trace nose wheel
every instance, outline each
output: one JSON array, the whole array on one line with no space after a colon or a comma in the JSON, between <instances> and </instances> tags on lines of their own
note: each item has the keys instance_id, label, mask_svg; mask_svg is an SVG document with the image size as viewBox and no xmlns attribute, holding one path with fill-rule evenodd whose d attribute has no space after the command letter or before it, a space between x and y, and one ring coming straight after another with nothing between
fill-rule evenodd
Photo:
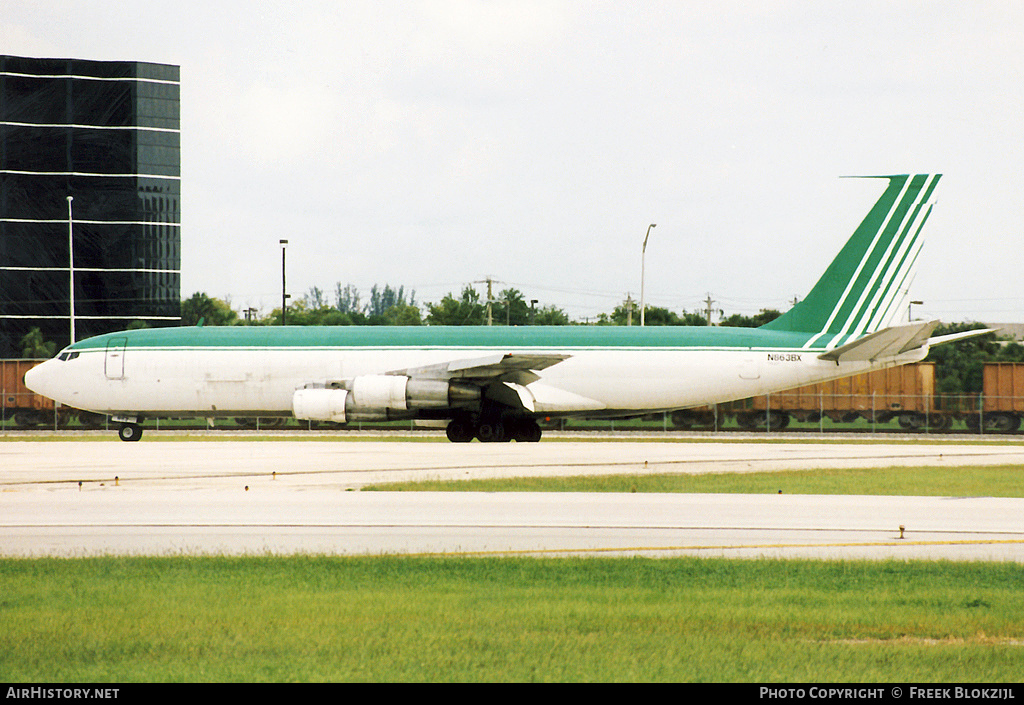
<instances>
[{"instance_id":1,"label":"nose wheel","mask_svg":"<svg viewBox=\"0 0 1024 705\"><path fill-rule=\"evenodd\" d=\"M120 440L127 442L132 442L140 440L143 432L141 426L136 423L126 423L120 426L119 433Z\"/></svg>"}]
</instances>

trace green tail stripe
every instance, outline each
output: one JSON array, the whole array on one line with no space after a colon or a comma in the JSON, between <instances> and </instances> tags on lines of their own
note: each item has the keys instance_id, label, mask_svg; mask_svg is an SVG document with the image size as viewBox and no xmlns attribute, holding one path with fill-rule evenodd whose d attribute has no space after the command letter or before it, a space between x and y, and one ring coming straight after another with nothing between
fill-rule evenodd
<instances>
[{"instance_id":1,"label":"green tail stripe","mask_svg":"<svg viewBox=\"0 0 1024 705\"><path fill-rule=\"evenodd\" d=\"M899 296L901 292L906 293L906 289L913 277L921 244L920 233L931 212L930 205L925 211L920 223L914 229L914 224L924 204L919 204L906 228L907 231L914 230L913 235L909 237L901 237L901 246L894 249L886 266L888 285L881 289L870 303L870 307L852 332L853 336L858 336L869 330L878 329L891 324L893 318L901 312L893 307L906 296Z\"/></svg>"},{"instance_id":2,"label":"green tail stripe","mask_svg":"<svg viewBox=\"0 0 1024 705\"><path fill-rule=\"evenodd\" d=\"M781 317L765 325L764 329L814 334L808 345L836 345L841 338L854 337L890 324L898 312L900 296L905 295L920 248L920 231L932 209L926 205L940 176L920 175L895 175L886 177L888 186L806 298Z\"/></svg>"},{"instance_id":3,"label":"green tail stripe","mask_svg":"<svg viewBox=\"0 0 1024 705\"><path fill-rule=\"evenodd\" d=\"M910 188L891 218L882 239L873 251L866 267L862 270L860 280L856 288L860 293L859 297L850 296L837 318L846 321L838 333L856 338L865 332L874 318L880 303L886 295L896 297L900 289L892 285L897 279L898 268L893 267L894 260L901 253L905 254L913 250L918 231L913 226L923 206L917 199L924 177L915 177Z\"/></svg>"},{"instance_id":4,"label":"green tail stripe","mask_svg":"<svg viewBox=\"0 0 1024 705\"><path fill-rule=\"evenodd\" d=\"M902 314L902 300L908 296L907 287L912 279L921 245L920 233L932 210L927 203L939 178L931 179L924 193L920 193L920 181L927 178L919 175L911 186L917 192L916 203L901 232L891 248L889 256L880 274L879 286L873 295L866 299L865 307L857 313L856 321L848 332L854 337L891 325L895 317Z\"/></svg>"}]
</instances>

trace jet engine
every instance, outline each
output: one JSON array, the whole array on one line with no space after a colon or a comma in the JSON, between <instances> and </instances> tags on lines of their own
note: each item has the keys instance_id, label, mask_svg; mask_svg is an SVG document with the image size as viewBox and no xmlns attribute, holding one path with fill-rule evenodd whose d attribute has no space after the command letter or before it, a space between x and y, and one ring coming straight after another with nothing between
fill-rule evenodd
<instances>
[{"instance_id":1,"label":"jet engine","mask_svg":"<svg viewBox=\"0 0 1024 705\"><path fill-rule=\"evenodd\" d=\"M387 420L416 417L419 410L473 407L479 403L482 391L474 385L439 379L423 379L397 375L365 375L328 386L299 388L293 395L293 413L297 419L339 422Z\"/></svg>"}]
</instances>

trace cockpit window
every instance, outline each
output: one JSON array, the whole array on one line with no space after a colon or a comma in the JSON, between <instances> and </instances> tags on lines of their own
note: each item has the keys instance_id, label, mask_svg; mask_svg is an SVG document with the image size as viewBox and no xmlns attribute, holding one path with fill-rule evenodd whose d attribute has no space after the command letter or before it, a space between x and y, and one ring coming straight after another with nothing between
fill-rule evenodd
<instances>
[{"instance_id":1,"label":"cockpit window","mask_svg":"<svg viewBox=\"0 0 1024 705\"><path fill-rule=\"evenodd\" d=\"M58 355L58 359L62 361L66 361L76 359L81 353L77 351L69 352L65 351Z\"/></svg>"}]
</instances>

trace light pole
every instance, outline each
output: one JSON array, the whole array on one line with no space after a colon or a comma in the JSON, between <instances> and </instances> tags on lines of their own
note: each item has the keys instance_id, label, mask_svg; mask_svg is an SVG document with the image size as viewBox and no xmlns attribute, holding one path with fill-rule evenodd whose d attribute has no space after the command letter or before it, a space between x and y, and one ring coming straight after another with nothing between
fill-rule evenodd
<instances>
[{"instance_id":1,"label":"light pole","mask_svg":"<svg viewBox=\"0 0 1024 705\"><path fill-rule=\"evenodd\" d=\"M912 305L923 305L925 302L918 300L913 300L908 302L908 322L911 323L913 322L912 313Z\"/></svg>"},{"instance_id":2,"label":"light pole","mask_svg":"<svg viewBox=\"0 0 1024 705\"><path fill-rule=\"evenodd\" d=\"M282 326L286 326L286 303L288 296L286 292L286 247L288 243L288 239L281 239L280 241L282 256Z\"/></svg>"},{"instance_id":3,"label":"light pole","mask_svg":"<svg viewBox=\"0 0 1024 705\"><path fill-rule=\"evenodd\" d=\"M650 224L644 239L642 249L642 265L641 288L641 297L640 302L641 314L641 326L645 326L645 302L644 298L645 290L644 286L645 270L645 258L646 248L650 232L652 228L656 227L656 224Z\"/></svg>"},{"instance_id":4,"label":"light pole","mask_svg":"<svg viewBox=\"0 0 1024 705\"><path fill-rule=\"evenodd\" d=\"M73 242L73 221L72 206L73 196L67 195L68 213L69 260L69 294L70 344L76 343L75 317L75 294L74 271Z\"/></svg>"}]
</instances>

